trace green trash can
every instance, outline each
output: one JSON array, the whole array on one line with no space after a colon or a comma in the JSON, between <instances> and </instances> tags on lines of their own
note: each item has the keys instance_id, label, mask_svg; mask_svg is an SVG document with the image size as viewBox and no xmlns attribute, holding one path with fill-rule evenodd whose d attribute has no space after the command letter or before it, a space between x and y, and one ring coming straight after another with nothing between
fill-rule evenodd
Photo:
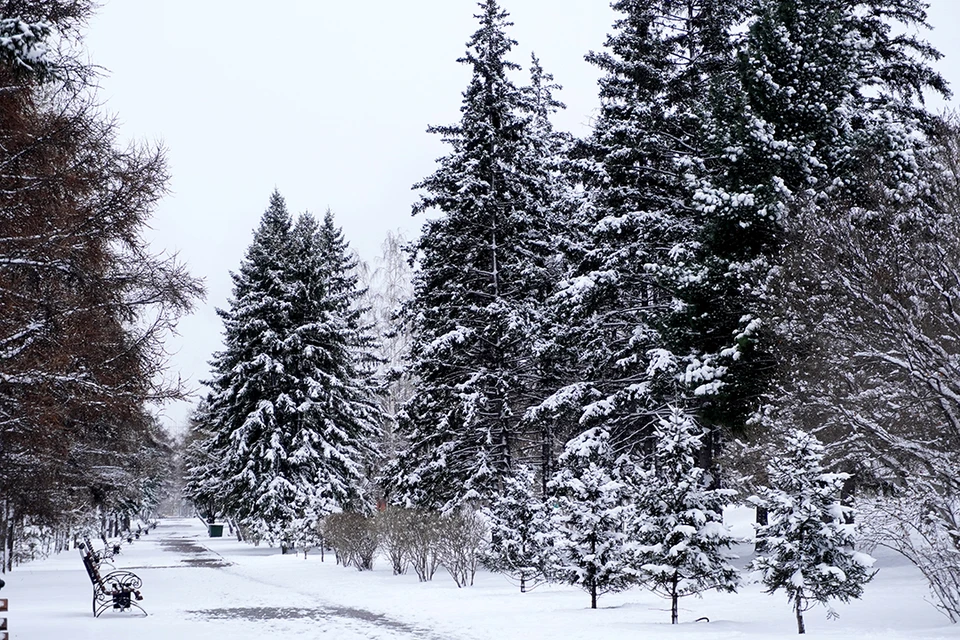
<instances>
[{"instance_id":1,"label":"green trash can","mask_svg":"<svg viewBox=\"0 0 960 640\"><path fill-rule=\"evenodd\" d=\"M214 538L223 537L223 524L208 524L209 532L209 537Z\"/></svg>"}]
</instances>

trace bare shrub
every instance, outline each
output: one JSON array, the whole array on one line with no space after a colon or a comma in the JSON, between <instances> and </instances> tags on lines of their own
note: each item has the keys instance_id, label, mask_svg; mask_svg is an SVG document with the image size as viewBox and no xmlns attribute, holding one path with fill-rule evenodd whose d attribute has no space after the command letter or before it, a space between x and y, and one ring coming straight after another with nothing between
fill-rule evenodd
<instances>
[{"instance_id":1,"label":"bare shrub","mask_svg":"<svg viewBox=\"0 0 960 640\"><path fill-rule=\"evenodd\" d=\"M382 548L387 554L391 562L394 575L405 574L409 566L413 542L412 523L416 516L416 511L390 506L377 517L377 521Z\"/></svg>"},{"instance_id":2,"label":"bare shrub","mask_svg":"<svg viewBox=\"0 0 960 640\"><path fill-rule=\"evenodd\" d=\"M478 513L471 510L462 510L448 514L440 519L440 528L437 551L439 562L450 574L459 588L473 585L475 573L480 561L481 551L487 538L488 528L484 520Z\"/></svg>"},{"instance_id":3,"label":"bare shrub","mask_svg":"<svg viewBox=\"0 0 960 640\"><path fill-rule=\"evenodd\" d=\"M435 512L418 510L409 512L409 529L410 535L409 560L421 582L431 581L438 565L438 546L442 527L441 516Z\"/></svg>"},{"instance_id":4,"label":"bare shrub","mask_svg":"<svg viewBox=\"0 0 960 640\"><path fill-rule=\"evenodd\" d=\"M934 606L954 623L960 622L960 503L933 491L923 492L921 483L921 488L914 487L895 496L881 496L860 504L858 510L861 514L861 536L868 551L875 546L886 547L900 554L916 566L928 581L931 593L935 599Z\"/></svg>"},{"instance_id":5,"label":"bare shrub","mask_svg":"<svg viewBox=\"0 0 960 640\"><path fill-rule=\"evenodd\" d=\"M353 566L360 570L369 570L373 568L374 560L379 544L379 534L375 519L356 513L338 513L327 516L324 520L324 532L327 543L334 549L337 562L347 566Z\"/></svg>"}]
</instances>

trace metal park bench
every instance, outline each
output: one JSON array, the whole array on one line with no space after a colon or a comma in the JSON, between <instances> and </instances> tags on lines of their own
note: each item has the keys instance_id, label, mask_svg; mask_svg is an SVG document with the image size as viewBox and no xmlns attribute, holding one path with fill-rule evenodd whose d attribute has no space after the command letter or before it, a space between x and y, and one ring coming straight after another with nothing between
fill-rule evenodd
<instances>
[{"instance_id":1,"label":"metal park bench","mask_svg":"<svg viewBox=\"0 0 960 640\"><path fill-rule=\"evenodd\" d=\"M95 617L99 617L106 610L126 611L132 607L136 607L146 616L146 611L136 602L143 599L140 590L143 581L134 573L122 570L114 570L104 575L100 574L101 557L92 547L88 539L79 545L83 563L93 586L93 612Z\"/></svg>"},{"instance_id":2,"label":"metal park bench","mask_svg":"<svg viewBox=\"0 0 960 640\"><path fill-rule=\"evenodd\" d=\"M85 537L83 541L94 562L98 566L106 564L112 567L112 563L116 555L120 555L121 547L120 542L110 543L104 535L101 539L103 543L103 550L96 551L90 539Z\"/></svg>"}]
</instances>

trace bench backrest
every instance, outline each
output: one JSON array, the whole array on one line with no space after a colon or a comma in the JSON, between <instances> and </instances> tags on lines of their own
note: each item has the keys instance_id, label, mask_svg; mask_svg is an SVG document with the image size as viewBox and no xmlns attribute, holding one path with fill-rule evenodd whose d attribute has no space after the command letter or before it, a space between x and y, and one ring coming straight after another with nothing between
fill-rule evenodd
<instances>
[{"instance_id":1,"label":"bench backrest","mask_svg":"<svg viewBox=\"0 0 960 640\"><path fill-rule=\"evenodd\" d=\"M86 545L82 543L78 546L81 554L84 566L92 583L96 586L100 586L103 590L105 588L99 572L98 564L92 551L89 545L89 541L86 541Z\"/></svg>"}]
</instances>

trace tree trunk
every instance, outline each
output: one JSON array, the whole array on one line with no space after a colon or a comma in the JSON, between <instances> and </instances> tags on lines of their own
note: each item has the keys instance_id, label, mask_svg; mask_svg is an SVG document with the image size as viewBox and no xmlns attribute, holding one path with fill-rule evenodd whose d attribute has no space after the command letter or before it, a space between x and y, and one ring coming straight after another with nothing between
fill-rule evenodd
<instances>
[{"instance_id":1,"label":"tree trunk","mask_svg":"<svg viewBox=\"0 0 960 640\"><path fill-rule=\"evenodd\" d=\"M15 526L14 511L11 509L8 513L8 517L6 531L6 541L7 547L6 570L7 572L12 571L13 566L13 562L15 538Z\"/></svg>"},{"instance_id":2,"label":"tree trunk","mask_svg":"<svg viewBox=\"0 0 960 640\"><path fill-rule=\"evenodd\" d=\"M597 580L596 573L594 573L591 582L591 609L597 609ZM595 536L591 536L590 544L591 552L593 558L597 558L597 544Z\"/></svg>"},{"instance_id":3,"label":"tree trunk","mask_svg":"<svg viewBox=\"0 0 960 640\"><path fill-rule=\"evenodd\" d=\"M678 588L679 577L678 572L675 572L672 579L671 600L672 598L671 619L671 624L678 624L678 599L679 599L677 586Z\"/></svg>"},{"instance_id":4,"label":"tree trunk","mask_svg":"<svg viewBox=\"0 0 960 640\"><path fill-rule=\"evenodd\" d=\"M553 419L543 424L541 436L541 489L543 497L549 495L548 488L548 484L553 472L553 462L552 458L553 454Z\"/></svg>"},{"instance_id":5,"label":"tree trunk","mask_svg":"<svg viewBox=\"0 0 960 640\"><path fill-rule=\"evenodd\" d=\"M768 524L768 512L766 508L757 506L756 509L755 521L757 525L763 526ZM757 540L755 544L755 552L759 553L765 550L765 546L761 540Z\"/></svg>"},{"instance_id":6,"label":"tree trunk","mask_svg":"<svg viewBox=\"0 0 960 640\"><path fill-rule=\"evenodd\" d=\"M853 507L857 487L856 476L851 472L848 478L844 481L841 490L841 504L846 507ZM854 524L854 514L852 511L844 514L844 523L850 525Z\"/></svg>"},{"instance_id":7,"label":"tree trunk","mask_svg":"<svg viewBox=\"0 0 960 640\"><path fill-rule=\"evenodd\" d=\"M0 573L7 573L8 569L8 561L10 557L8 550L8 524L12 519L12 508L5 501L2 513L0 513Z\"/></svg>"},{"instance_id":8,"label":"tree trunk","mask_svg":"<svg viewBox=\"0 0 960 640\"><path fill-rule=\"evenodd\" d=\"M796 608L795 608L799 634L805 634L805 627L802 612L802 606L803 602L801 598L798 597L796 601Z\"/></svg>"},{"instance_id":9,"label":"tree trunk","mask_svg":"<svg viewBox=\"0 0 960 640\"><path fill-rule=\"evenodd\" d=\"M697 466L711 475L711 479L709 489L717 488L718 483L717 478L713 477L714 467L715 429L711 428L705 428L703 433L702 444L697 454Z\"/></svg>"},{"instance_id":10,"label":"tree trunk","mask_svg":"<svg viewBox=\"0 0 960 640\"><path fill-rule=\"evenodd\" d=\"M0 574L6 573L6 527L8 506L5 500L0 503Z\"/></svg>"}]
</instances>

